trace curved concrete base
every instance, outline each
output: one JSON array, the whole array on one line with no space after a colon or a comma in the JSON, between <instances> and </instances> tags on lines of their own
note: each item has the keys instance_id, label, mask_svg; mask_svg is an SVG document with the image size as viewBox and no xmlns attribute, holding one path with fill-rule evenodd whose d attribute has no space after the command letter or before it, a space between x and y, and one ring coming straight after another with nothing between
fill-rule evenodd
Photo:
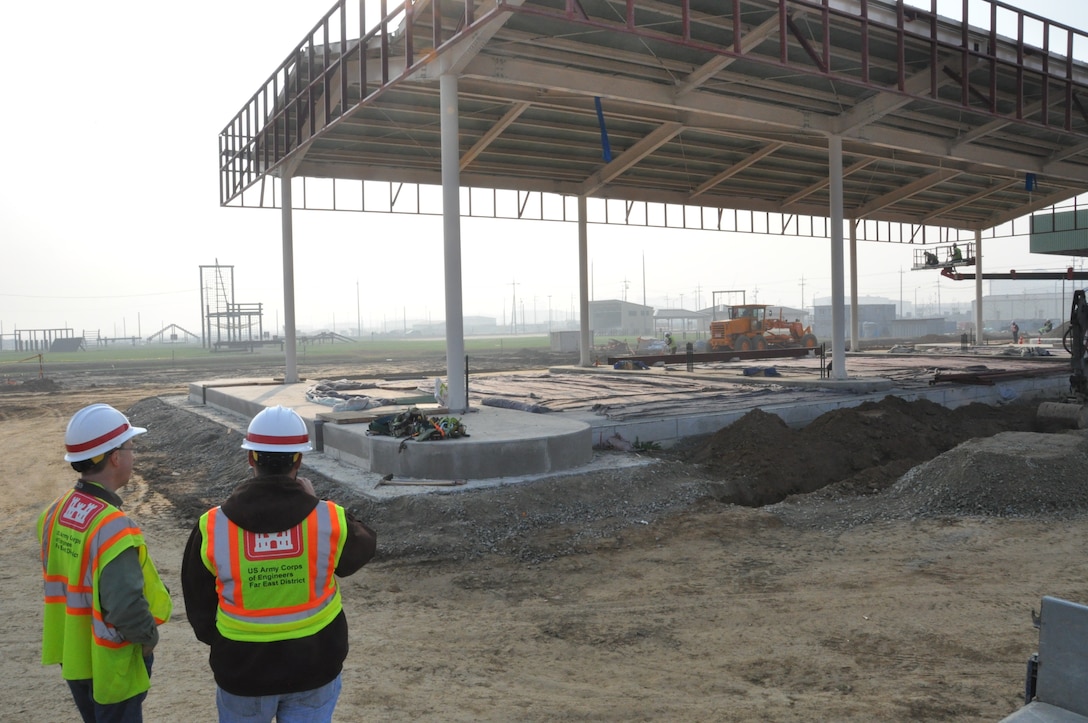
<instances>
[{"instance_id":1,"label":"curved concrete base","mask_svg":"<svg viewBox=\"0 0 1088 723\"><path fill-rule=\"evenodd\" d=\"M579 421L546 414L534 414L506 409L482 408L459 417L470 435L464 438L419 442L384 436L365 436L366 425L323 425L324 453L380 474L393 474L398 477L445 480L458 479L477 479L540 474L566 470L588 464L592 457L592 435L589 425Z\"/></svg>"},{"instance_id":2,"label":"curved concrete base","mask_svg":"<svg viewBox=\"0 0 1088 723\"><path fill-rule=\"evenodd\" d=\"M464 438L422 442L367 434L368 423L338 424L325 422L317 428L318 415L329 411L329 407L311 403L305 399L306 384L290 385L249 380L195 382L189 386L189 400L237 413L244 418L243 429L250 419L264 408L279 405L293 408L304 418L311 435L326 456L370 472L402 478L438 480L480 479L545 474L577 468L591 463L593 456L591 427L586 422L557 414L538 414L502 408L482 407L459 416L469 435ZM425 405L420 405L420 412L428 413Z\"/></svg>"}]
</instances>

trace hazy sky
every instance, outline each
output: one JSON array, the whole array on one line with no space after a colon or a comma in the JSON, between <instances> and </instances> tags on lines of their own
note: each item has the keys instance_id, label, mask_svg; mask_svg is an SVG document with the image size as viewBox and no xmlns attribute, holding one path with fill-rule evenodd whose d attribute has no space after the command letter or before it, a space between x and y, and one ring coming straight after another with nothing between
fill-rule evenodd
<instances>
[{"instance_id":1,"label":"hazy sky","mask_svg":"<svg viewBox=\"0 0 1088 723\"><path fill-rule=\"evenodd\" d=\"M193 0L178 4L122 0L55 0L51 3L7 2L0 4L0 37L8 59L0 124L6 154L0 189L1 248L0 331L65 327L112 336L151 335L170 323L200 333L200 265L233 265L236 302L265 304L267 331L283 320L279 211L218 207L217 136L226 123L332 4L331 0ZM296 318L301 329L335 328L346 334L361 321L365 329L399 328L403 320L444 319L441 218L381 214L295 212ZM831 293L828 241L593 225L589 227L593 298L623 298L662 307L709 305L711 290L745 288L761 302L798 306ZM516 295L519 321L568 318L577 306L577 229L574 223L462 220L464 312L507 322ZM971 300L974 283L942 281L933 272L911 272L911 248L888 244L860 243L860 294L928 304ZM1027 237L992 240L985 245L988 269L1061 269L1070 260L1027 253ZM1088 29L1088 4L1081 0L1022 0L1011 3L1079 28Z\"/></svg>"}]
</instances>

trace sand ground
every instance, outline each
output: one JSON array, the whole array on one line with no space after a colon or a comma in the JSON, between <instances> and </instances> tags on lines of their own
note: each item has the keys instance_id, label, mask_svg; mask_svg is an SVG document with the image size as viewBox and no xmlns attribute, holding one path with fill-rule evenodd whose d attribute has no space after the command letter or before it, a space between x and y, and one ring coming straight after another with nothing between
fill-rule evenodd
<instances>
[{"instance_id":1,"label":"sand ground","mask_svg":"<svg viewBox=\"0 0 1088 723\"><path fill-rule=\"evenodd\" d=\"M1058 516L931 516L842 525L818 520L830 509L827 496L813 501L804 525L796 522L805 498L790 500L792 513L733 505L709 497L647 520L633 518L573 547L564 544L576 523L537 526L532 532L536 549L550 548L557 554L529 557L510 553L383 555L341 584L352 637L336 721L995 721L1021 706L1026 661L1038 642L1030 617L1043 594L1088 601L1088 517L1075 512ZM175 378L150 377L97 385L69 383L54 391L0 394L0 457L9 486L0 523L3 592L0 621L0 719L33 723L78 719L58 670L39 664L41 585L34 526L38 513L76 479L62 458L64 428L70 415L89 402L107 402L122 410L150 397L183 393L181 379L201 372L187 369ZM176 616L163 629L145 714L147 721L215 721L214 686L203 647L185 621L178 574L192 517L156 489L164 468L145 478L137 456L137 474L122 494L174 596ZM652 478L667 489L670 460ZM530 515L513 502L495 514ZM770 448L766 454L788 461L792 450ZM398 534L378 527L379 538Z\"/></svg>"}]
</instances>

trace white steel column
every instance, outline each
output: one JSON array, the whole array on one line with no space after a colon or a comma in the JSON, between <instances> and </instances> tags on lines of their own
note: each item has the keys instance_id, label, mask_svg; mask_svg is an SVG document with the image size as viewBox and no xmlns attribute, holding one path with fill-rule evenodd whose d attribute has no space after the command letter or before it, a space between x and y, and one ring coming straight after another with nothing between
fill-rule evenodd
<instances>
[{"instance_id":1,"label":"white steel column","mask_svg":"<svg viewBox=\"0 0 1088 723\"><path fill-rule=\"evenodd\" d=\"M580 366L587 367L593 365L589 305L588 246L587 202L586 196L578 196L578 237L579 241L578 254L579 273L580 351L579 360Z\"/></svg>"},{"instance_id":2,"label":"white steel column","mask_svg":"<svg viewBox=\"0 0 1088 723\"><path fill-rule=\"evenodd\" d=\"M832 316L832 379L846 380L845 353L845 308L844 299L845 293L843 239L843 189L842 138L834 135L829 138L830 211L831 229Z\"/></svg>"},{"instance_id":3,"label":"white steel column","mask_svg":"<svg viewBox=\"0 0 1088 723\"><path fill-rule=\"evenodd\" d=\"M975 289L976 299L975 303L976 309L975 313L976 345L982 345L984 341L983 322L983 268L982 235L981 230L975 230Z\"/></svg>"},{"instance_id":4,"label":"white steel column","mask_svg":"<svg viewBox=\"0 0 1088 723\"><path fill-rule=\"evenodd\" d=\"M298 382L296 336L295 301L293 275L293 244L292 175L286 171L281 178L281 194L282 198L281 213L282 264L284 304L285 383L293 384Z\"/></svg>"},{"instance_id":5,"label":"white steel column","mask_svg":"<svg viewBox=\"0 0 1088 723\"><path fill-rule=\"evenodd\" d=\"M442 180L446 334L447 356L448 408L455 413L468 412L466 379L461 264L459 157L458 77L448 73L440 76L441 119L440 123L441 145L441 176Z\"/></svg>"},{"instance_id":6,"label":"white steel column","mask_svg":"<svg viewBox=\"0 0 1088 723\"><path fill-rule=\"evenodd\" d=\"M857 250L857 221L849 218L850 240L851 288L851 343L850 347L853 352L860 351L859 332L858 277Z\"/></svg>"}]
</instances>

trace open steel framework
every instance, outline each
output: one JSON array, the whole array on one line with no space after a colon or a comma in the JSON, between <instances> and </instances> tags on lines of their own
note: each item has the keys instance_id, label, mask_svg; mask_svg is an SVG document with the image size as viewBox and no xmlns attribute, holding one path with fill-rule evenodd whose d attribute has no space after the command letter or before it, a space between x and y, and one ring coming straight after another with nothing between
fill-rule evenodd
<instances>
[{"instance_id":1,"label":"open steel framework","mask_svg":"<svg viewBox=\"0 0 1088 723\"><path fill-rule=\"evenodd\" d=\"M729 221L739 210L776 228L807 228L812 237L841 239L840 219L850 220L851 239L931 243L982 233L1088 190L1088 68L1075 58L1088 56L1086 33L998 0L448 0L396 3L339 0L322 18L220 133L220 204L227 206L284 206L366 210L366 183L389 183L389 210L396 210L400 189L443 185L443 209L452 204L444 192L452 169L469 212L480 188L516 193L518 214L534 195L586 224L591 199L598 217L670 216L678 227L735 229ZM442 82L454 89L455 135L446 137ZM443 165L444 135L456 150L455 170ZM305 178L301 199L278 179Z\"/></svg>"},{"instance_id":2,"label":"open steel framework","mask_svg":"<svg viewBox=\"0 0 1088 723\"><path fill-rule=\"evenodd\" d=\"M845 212L849 218L987 230L1088 189L1088 72L1073 53L1088 51L1086 33L994 0L982 16L947 18L907 3L870 0L728 0L661 2L481 2L441 0L398 4L367 31L361 24L367 2L343 0L333 6L221 133L221 204L244 204L243 192L256 186L254 205L275 205L265 180L289 155L302 155L292 176L440 184L437 73L459 61L461 185L712 209L711 217L730 217L735 209L827 217L828 199L827 136L843 137ZM602 118L612 161L602 158ZM1016 31L1011 39L998 33L998 24Z\"/></svg>"}]
</instances>

